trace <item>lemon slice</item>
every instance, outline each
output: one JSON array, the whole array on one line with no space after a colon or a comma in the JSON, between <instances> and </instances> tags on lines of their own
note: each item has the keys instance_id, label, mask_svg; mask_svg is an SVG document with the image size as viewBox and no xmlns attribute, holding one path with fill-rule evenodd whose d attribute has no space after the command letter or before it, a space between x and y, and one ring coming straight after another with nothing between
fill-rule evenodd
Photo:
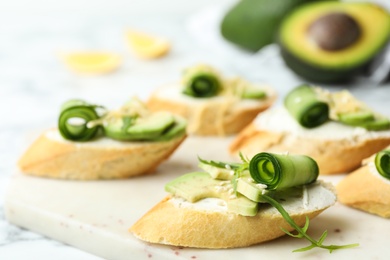
<instances>
[{"instance_id":1,"label":"lemon slice","mask_svg":"<svg viewBox=\"0 0 390 260\"><path fill-rule=\"evenodd\" d=\"M167 39L142 32L131 30L126 30L126 39L130 48L134 54L141 58L148 59L153 59L161 57L168 53L171 47L171 43Z\"/></svg>"},{"instance_id":2,"label":"lemon slice","mask_svg":"<svg viewBox=\"0 0 390 260\"><path fill-rule=\"evenodd\" d=\"M111 72L115 70L120 66L121 62L121 57L115 53L103 52L75 52L73 53L61 54L63 60L68 66L71 69L75 71L80 73L97 74L102 74Z\"/></svg>"}]
</instances>

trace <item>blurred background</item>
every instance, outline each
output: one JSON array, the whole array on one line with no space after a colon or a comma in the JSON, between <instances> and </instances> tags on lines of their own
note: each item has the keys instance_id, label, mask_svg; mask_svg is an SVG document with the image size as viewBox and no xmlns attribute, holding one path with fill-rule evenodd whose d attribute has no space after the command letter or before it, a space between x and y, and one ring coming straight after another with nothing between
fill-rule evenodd
<instances>
[{"instance_id":1,"label":"blurred background","mask_svg":"<svg viewBox=\"0 0 390 260\"><path fill-rule=\"evenodd\" d=\"M306 81L297 75L283 63L277 44L268 45L258 51L248 51L224 39L220 33L220 24L223 17L239 0L199 0L193 1L171 0L76 0L59 1L37 0L0 1L0 118L0 211L2 215L2 202L9 176L16 171L16 161L27 146L43 129L55 126L60 104L70 98L80 98L112 108L118 107L129 98L135 95L145 99L154 88L179 79L182 69L195 63L209 63L229 75L239 75L253 81L270 84L278 91L281 97L293 87ZM75 52L94 52L112 53L121 57L118 67L110 73L86 74L73 70L62 58L64 54ZM356 96L383 113L390 115L390 111L386 107L390 88L389 83L380 84L364 79L359 79L347 84L323 84L328 88L336 90L348 87ZM129 45L126 34L129 29L136 30L167 39L170 43L170 51L164 56L154 59L143 59L136 56ZM6 228L7 232L0 236L0 245L9 241L13 231L15 240L26 240L30 237L37 238L29 232L10 227L0 215L0 228ZM12 256L22 255L23 245L0 250L0 259L2 253ZM37 248L52 251L51 242L44 242ZM390 10L390 0L378 0L369 2L377 2Z\"/></svg>"}]
</instances>

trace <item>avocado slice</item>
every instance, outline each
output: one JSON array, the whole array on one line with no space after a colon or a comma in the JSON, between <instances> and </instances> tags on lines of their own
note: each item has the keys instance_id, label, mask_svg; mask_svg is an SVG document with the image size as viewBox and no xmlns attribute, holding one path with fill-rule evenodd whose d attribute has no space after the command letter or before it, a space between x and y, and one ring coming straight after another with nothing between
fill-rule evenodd
<instances>
[{"instance_id":1,"label":"avocado slice","mask_svg":"<svg viewBox=\"0 0 390 260\"><path fill-rule=\"evenodd\" d=\"M266 96L266 92L262 90L258 89L250 88L246 88L242 95L243 100L244 99L264 99Z\"/></svg>"},{"instance_id":2,"label":"avocado slice","mask_svg":"<svg viewBox=\"0 0 390 260\"><path fill-rule=\"evenodd\" d=\"M185 119L166 113L157 113L141 120L134 116L132 117L125 117L111 118L104 124L104 131L105 135L116 140L129 141L137 140L156 141L164 141L172 139L176 136L183 135L186 133L186 127L187 123Z\"/></svg>"},{"instance_id":3,"label":"avocado slice","mask_svg":"<svg viewBox=\"0 0 390 260\"><path fill-rule=\"evenodd\" d=\"M389 129L390 127L390 120L386 118L380 116L376 116L373 112L369 111L357 111L359 112L344 113L339 115L339 121L347 125L355 126L364 128L368 130L372 130L376 131Z\"/></svg>"},{"instance_id":4,"label":"avocado slice","mask_svg":"<svg viewBox=\"0 0 390 260\"><path fill-rule=\"evenodd\" d=\"M198 166L205 171L210 174L210 175L213 179L224 180L229 180L233 179L234 175L234 171L230 169L213 166L212 165L201 162L200 162Z\"/></svg>"},{"instance_id":5,"label":"avocado slice","mask_svg":"<svg viewBox=\"0 0 390 260\"><path fill-rule=\"evenodd\" d=\"M153 141L164 141L169 140L177 136L181 136L185 134L186 132L187 121L185 119L181 118L175 118L175 121L173 125L169 127L163 132L161 136L158 137L153 139Z\"/></svg>"},{"instance_id":6,"label":"avocado slice","mask_svg":"<svg viewBox=\"0 0 390 260\"><path fill-rule=\"evenodd\" d=\"M249 178L239 178L237 181L237 191L243 195L251 200L258 202L265 203L261 198L262 195L269 192L270 191L266 190L266 185L259 184L252 182L254 181L249 181Z\"/></svg>"},{"instance_id":7,"label":"avocado slice","mask_svg":"<svg viewBox=\"0 0 390 260\"><path fill-rule=\"evenodd\" d=\"M325 1L306 4L295 9L283 19L280 27L278 39L281 49L281 53L286 65L298 75L308 80L321 83L336 83L351 80L355 75L363 73L375 58L385 47L390 37L390 15L387 10L373 3L351 2L332 2ZM341 26L334 26L337 22Z\"/></svg>"},{"instance_id":8,"label":"avocado slice","mask_svg":"<svg viewBox=\"0 0 390 260\"><path fill-rule=\"evenodd\" d=\"M113 139L120 140L124 141L129 140L129 136L126 131L126 130L130 125L135 124L136 118L137 117L120 117L118 118L111 118L103 125L104 133L107 137L109 137Z\"/></svg>"},{"instance_id":9,"label":"avocado slice","mask_svg":"<svg viewBox=\"0 0 390 260\"><path fill-rule=\"evenodd\" d=\"M225 201L227 204L228 211L245 216L253 216L257 214L258 208L258 203L247 198L239 194L236 197L232 192L231 182L228 180L226 181L214 179L206 172L193 172L181 176L173 180L165 185L165 190L175 196L181 197L190 202L195 202L205 198L219 198Z\"/></svg>"},{"instance_id":10,"label":"avocado slice","mask_svg":"<svg viewBox=\"0 0 390 260\"><path fill-rule=\"evenodd\" d=\"M224 38L230 42L250 51L256 51L269 44L275 42L279 25L284 16L296 7L302 4L311 1L309 0L256 0L241 0L228 11L224 16L220 26L221 33Z\"/></svg>"},{"instance_id":11,"label":"avocado slice","mask_svg":"<svg viewBox=\"0 0 390 260\"><path fill-rule=\"evenodd\" d=\"M375 120L374 115L372 112L363 110L365 111L361 111L346 113L339 114L339 118L340 122L344 123L348 125L359 126L360 124L364 124L365 122L369 122Z\"/></svg>"},{"instance_id":12,"label":"avocado slice","mask_svg":"<svg viewBox=\"0 0 390 260\"><path fill-rule=\"evenodd\" d=\"M390 120L386 118L376 118L375 120L368 122L364 124L363 123L363 127L367 129L368 130L372 130L377 131L390 129Z\"/></svg>"},{"instance_id":13,"label":"avocado slice","mask_svg":"<svg viewBox=\"0 0 390 260\"><path fill-rule=\"evenodd\" d=\"M135 139L151 139L156 138L163 134L163 132L169 128L175 123L175 119L173 115L169 113L159 112L161 113L155 113L145 118L140 119L134 124L127 128L126 132L130 135Z\"/></svg>"}]
</instances>

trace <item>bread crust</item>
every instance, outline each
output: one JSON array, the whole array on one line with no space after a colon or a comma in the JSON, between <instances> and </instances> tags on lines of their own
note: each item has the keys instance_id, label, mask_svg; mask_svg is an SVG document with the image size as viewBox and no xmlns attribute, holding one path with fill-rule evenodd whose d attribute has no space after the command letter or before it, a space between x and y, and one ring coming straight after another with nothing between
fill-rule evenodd
<instances>
[{"instance_id":1,"label":"bread crust","mask_svg":"<svg viewBox=\"0 0 390 260\"><path fill-rule=\"evenodd\" d=\"M233 213L208 210L197 210L192 208L180 207L170 201L171 197L167 196L160 202L156 205L132 226L129 230L136 237L146 242L188 247L203 248L231 248L244 247L272 240L285 235L281 228L291 231L294 229L283 219L280 213L275 210L259 210L258 214L252 217L244 216ZM292 218L299 226L303 226L307 217L311 219L315 217L330 206L322 207L317 206L310 210L289 213ZM321 184L329 190L333 193L333 188L326 184ZM268 204L261 207L270 207Z\"/></svg>"},{"instance_id":2,"label":"bread crust","mask_svg":"<svg viewBox=\"0 0 390 260\"><path fill-rule=\"evenodd\" d=\"M41 135L27 150L22 156L18 162L21 171L26 174L44 177L79 180L89 180L106 179L125 178L143 174L151 173L163 160L167 159L184 140L187 137L184 135L168 141L152 142L121 142L121 145L92 145L88 142L74 142L50 138L48 132L57 130L49 130Z\"/></svg>"},{"instance_id":3,"label":"bread crust","mask_svg":"<svg viewBox=\"0 0 390 260\"><path fill-rule=\"evenodd\" d=\"M365 165L350 174L340 181L336 188L340 202L348 206L386 218L390 218L390 181L387 182L379 177L370 172L369 166Z\"/></svg>"},{"instance_id":4,"label":"bread crust","mask_svg":"<svg viewBox=\"0 0 390 260\"><path fill-rule=\"evenodd\" d=\"M305 137L299 137L290 133L274 132L256 129L255 123L250 123L233 141L229 147L231 155L236 155L241 152L250 158L254 155L260 152L288 152L294 154L304 154L310 156L318 163L320 170L320 174L327 175L349 172L357 168L361 165L362 160L390 145L390 137L378 137L370 139L355 140L341 139L324 139Z\"/></svg>"},{"instance_id":5,"label":"bread crust","mask_svg":"<svg viewBox=\"0 0 390 260\"><path fill-rule=\"evenodd\" d=\"M147 103L148 108L152 111L158 111L165 110L179 115L187 119L188 123L187 132L190 134L205 136L225 136L235 134L239 132L247 125L261 112L267 109L272 105L276 98L276 94L269 89L269 97L265 100L260 101L254 106L244 106L240 105L242 101L231 102L227 97L220 97L220 99L204 99L204 103L199 100L196 104L193 102L186 102L182 100L170 99L161 97L158 93L164 90L164 86L153 93L148 100Z\"/></svg>"}]
</instances>

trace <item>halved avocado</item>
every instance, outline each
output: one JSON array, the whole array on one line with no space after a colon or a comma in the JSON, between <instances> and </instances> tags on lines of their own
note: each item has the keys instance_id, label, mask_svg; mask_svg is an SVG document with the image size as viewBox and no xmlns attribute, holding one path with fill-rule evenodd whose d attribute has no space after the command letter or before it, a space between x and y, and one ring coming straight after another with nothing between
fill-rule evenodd
<instances>
[{"instance_id":1,"label":"halved avocado","mask_svg":"<svg viewBox=\"0 0 390 260\"><path fill-rule=\"evenodd\" d=\"M226 13L221 22L220 28L221 30L221 35L228 41L238 46L250 51L257 51L267 45L275 42L279 25L284 16L294 8L312 0L240 0Z\"/></svg>"},{"instance_id":2,"label":"halved avocado","mask_svg":"<svg viewBox=\"0 0 390 260\"><path fill-rule=\"evenodd\" d=\"M342 82L350 79L355 75L363 72L374 58L383 50L390 37L390 13L383 8L373 3L345 2L318 2L303 5L296 9L283 20L279 33L279 41L282 56L287 66L297 74L304 78L315 82L330 83Z\"/></svg>"}]
</instances>

